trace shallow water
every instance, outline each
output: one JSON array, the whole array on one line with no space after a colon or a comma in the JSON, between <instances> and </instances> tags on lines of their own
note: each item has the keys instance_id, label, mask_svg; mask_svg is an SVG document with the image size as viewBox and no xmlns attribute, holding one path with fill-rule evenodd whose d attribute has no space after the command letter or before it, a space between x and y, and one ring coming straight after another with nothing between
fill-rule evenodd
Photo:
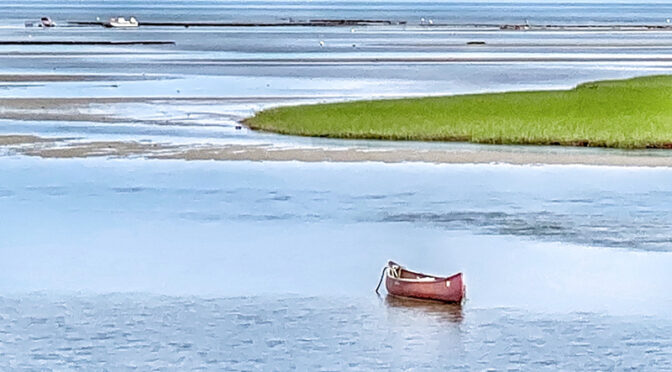
<instances>
[{"instance_id":1,"label":"shallow water","mask_svg":"<svg viewBox=\"0 0 672 372\"><path fill-rule=\"evenodd\" d=\"M386 1L310 0L306 1L230 0L226 1L198 0L186 3L181 0L163 1L160 9L148 0L129 0L113 3L102 0L88 1L86 7L81 7L79 1L67 0L54 1L32 0L19 3L8 2L4 5L7 10L7 18L21 21L34 13L51 14L54 19L72 19L85 20L99 16L103 18L131 12L139 17L161 20L200 20L229 22L257 20L264 21L276 21L290 18L299 19L331 18L340 19L381 19L404 20L419 22L422 17L434 20L438 23L481 23L520 22L526 19L532 22L561 23L628 24L661 24L665 22L665 14L672 11L672 6L662 2L647 2L639 1L612 3L605 1L579 2L574 1L556 2L497 2L483 1L439 3L427 1L390 0Z\"/></svg>"},{"instance_id":2,"label":"shallow water","mask_svg":"<svg viewBox=\"0 0 672 372\"><path fill-rule=\"evenodd\" d=\"M493 368L603 369L608 368L669 368L671 348L669 309L672 305L670 267L669 207L665 189L672 177L670 169L553 166L329 164L120 160L46 160L4 157L0 164L2 174L0 231L3 260L0 264L0 329L5 334L0 345L6 368L39 365L61 368L79 366L200 368L263 369L432 369L445 365L460 369ZM462 308L391 302L372 293L381 268L389 257L424 271L439 273L466 272L468 300Z\"/></svg>"},{"instance_id":3,"label":"shallow water","mask_svg":"<svg viewBox=\"0 0 672 372\"><path fill-rule=\"evenodd\" d=\"M509 309L477 309L465 313L459 308L404 302L391 298L246 297L223 299L184 298L113 294L106 296L76 296L56 297L34 295L20 299L0 298L0 309L10 320L0 319L0 329L4 335L0 350L6 356L0 363L1 368L20 368L38 365L66 369L74 368L95 369L101 367L117 370L143 369L216 370L435 370L514 369L549 370L670 369L672 323L651 319L616 318L587 313L548 316Z\"/></svg>"},{"instance_id":4,"label":"shallow water","mask_svg":"<svg viewBox=\"0 0 672 372\"><path fill-rule=\"evenodd\" d=\"M339 370L523 369L528 370L672 370L672 282L671 169L663 168L474 165L197 162L114 159L50 160L1 154L0 167L0 369ZM0 40L175 40L175 46L0 46L0 74L98 74L98 79L0 83L0 97L203 97L204 101L174 103L166 100L91 105L86 112L115 115L119 123L0 120L0 133L97 140L136 140L166 143L260 144L284 147L457 148L475 152L484 147L465 144L427 144L294 138L234 129L237 120L263 108L283 104L396 96L467 93L513 89L566 88L587 80L670 72L668 32L499 32L418 25L422 17L441 23L534 23L665 24L670 4L490 4L394 2L180 2L162 2L161 10L144 1L114 2L36 1L2 2ZM23 21L49 14L57 23L125 15L131 11L142 20L277 21L286 18L386 18L409 21L406 27L302 28L141 28L137 30L107 30L95 27L23 28ZM394 259L415 269L440 274L465 272L469 298L462 307L401 301L372 293L385 260ZM347 62L355 58L401 58L471 58L463 62ZM616 150L516 147L515 151L624 153ZM545 56L572 61L519 62L510 59ZM668 153L646 151L628 154L669 157ZM486 47L466 47L473 40L487 41ZM213 105L210 98L226 97Z\"/></svg>"}]
</instances>

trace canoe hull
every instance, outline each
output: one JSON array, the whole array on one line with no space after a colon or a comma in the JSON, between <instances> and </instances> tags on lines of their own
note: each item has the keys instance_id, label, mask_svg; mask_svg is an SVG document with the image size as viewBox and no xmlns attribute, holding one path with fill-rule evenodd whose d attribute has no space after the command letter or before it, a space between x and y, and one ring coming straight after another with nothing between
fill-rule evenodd
<instances>
[{"instance_id":1,"label":"canoe hull","mask_svg":"<svg viewBox=\"0 0 672 372\"><path fill-rule=\"evenodd\" d=\"M452 303L461 303L465 297L465 289L462 272L449 277L439 277L413 272L405 269L393 263L390 264L396 265L397 274L396 277L392 275L391 265L388 265L388 271L385 276L387 290L389 294L394 296L433 300Z\"/></svg>"}]
</instances>

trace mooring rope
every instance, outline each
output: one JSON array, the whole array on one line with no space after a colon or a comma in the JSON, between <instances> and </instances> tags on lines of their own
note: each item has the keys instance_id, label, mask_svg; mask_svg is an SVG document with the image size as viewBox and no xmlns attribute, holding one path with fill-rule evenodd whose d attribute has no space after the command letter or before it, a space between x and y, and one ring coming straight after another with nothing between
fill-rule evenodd
<instances>
[{"instance_id":1,"label":"mooring rope","mask_svg":"<svg viewBox=\"0 0 672 372\"><path fill-rule=\"evenodd\" d=\"M388 269L387 265L386 267L384 267L381 274L380 279L377 286L375 290L375 293L379 294L379 289L386 272L387 268Z\"/></svg>"}]
</instances>

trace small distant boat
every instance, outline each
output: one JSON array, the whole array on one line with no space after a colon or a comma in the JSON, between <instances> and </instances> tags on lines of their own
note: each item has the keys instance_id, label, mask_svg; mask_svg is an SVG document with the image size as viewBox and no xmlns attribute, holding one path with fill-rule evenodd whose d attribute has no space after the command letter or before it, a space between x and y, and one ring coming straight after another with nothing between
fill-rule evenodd
<instances>
[{"instance_id":1,"label":"small distant boat","mask_svg":"<svg viewBox=\"0 0 672 372\"><path fill-rule=\"evenodd\" d=\"M111 18L108 22L103 25L107 27L122 28L127 28L138 27L139 23L135 17L131 16L127 21L124 17L115 17Z\"/></svg>"},{"instance_id":2,"label":"small distant boat","mask_svg":"<svg viewBox=\"0 0 672 372\"><path fill-rule=\"evenodd\" d=\"M44 27L54 27L55 25L52 20L48 17L42 17L40 21L41 21L41 26Z\"/></svg>"},{"instance_id":3,"label":"small distant boat","mask_svg":"<svg viewBox=\"0 0 672 372\"><path fill-rule=\"evenodd\" d=\"M452 303L461 303L465 297L466 288L463 282L463 277L462 273L458 273L449 277L440 277L411 271L390 260L383 271L386 287L388 294L395 296L433 300Z\"/></svg>"}]
</instances>

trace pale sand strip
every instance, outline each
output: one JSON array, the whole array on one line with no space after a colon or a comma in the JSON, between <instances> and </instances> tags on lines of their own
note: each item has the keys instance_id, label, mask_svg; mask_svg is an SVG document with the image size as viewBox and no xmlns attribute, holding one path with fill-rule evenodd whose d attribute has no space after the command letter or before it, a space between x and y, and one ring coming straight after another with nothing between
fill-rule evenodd
<instances>
[{"instance_id":1,"label":"pale sand strip","mask_svg":"<svg viewBox=\"0 0 672 372\"><path fill-rule=\"evenodd\" d=\"M414 150L410 149L378 150L347 149L343 150L315 149L284 149L278 150L252 146L229 146L220 147L181 149L173 153L150 155L149 158L161 158L195 160L232 160L277 161L329 162L365 162L369 161L389 163L412 162L419 162L453 164L480 164L501 163L521 165L532 164L568 164L622 166L672 166L672 157L632 156L603 154L576 154L519 152L481 151Z\"/></svg>"},{"instance_id":2,"label":"pale sand strip","mask_svg":"<svg viewBox=\"0 0 672 372\"><path fill-rule=\"evenodd\" d=\"M116 104L131 104L135 103L154 104L169 104L174 103L219 105L237 103L250 103L269 102L276 103L286 101L294 102L304 100L311 101L314 97L302 96L276 97L269 96L251 97L117 97L95 98L0 98L0 119L5 119L27 121L59 121L115 123L122 122L142 122L143 120L120 113L112 106ZM110 105L110 110L105 114L91 112L92 105ZM336 99L340 97L319 97L323 99Z\"/></svg>"},{"instance_id":3,"label":"pale sand strip","mask_svg":"<svg viewBox=\"0 0 672 372\"><path fill-rule=\"evenodd\" d=\"M41 138L36 136L30 135L2 135L0 138L0 146L21 145L27 144L32 145L40 143L44 143L53 142L53 140Z\"/></svg>"},{"instance_id":4,"label":"pale sand strip","mask_svg":"<svg viewBox=\"0 0 672 372\"><path fill-rule=\"evenodd\" d=\"M8 149L12 153L46 158L127 157L137 157L153 159L206 160L229 161L243 160L252 161L348 162L381 162L388 163L417 162L453 164L481 164L500 163L521 165L534 164L568 164L616 166L629 166L672 167L672 156L654 156L603 154L580 154L573 152L538 153L525 151L500 151L418 150L410 149L376 150L358 148L338 149L309 148L281 149L266 146L246 145L204 145L194 146L136 142L132 141L109 141L71 142L65 139L50 139L31 136L0 135L0 149Z\"/></svg>"},{"instance_id":5,"label":"pale sand strip","mask_svg":"<svg viewBox=\"0 0 672 372\"><path fill-rule=\"evenodd\" d=\"M172 102L221 102L221 100L205 98L150 98L115 97L111 98L0 98L0 119L27 121L57 121L109 123L130 122L142 122L134 117L119 115L112 105L117 104L133 103ZM110 105L109 113L95 113L91 112L92 105Z\"/></svg>"},{"instance_id":6,"label":"pale sand strip","mask_svg":"<svg viewBox=\"0 0 672 372\"><path fill-rule=\"evenodd\" d=\"M90 74L91 75L77 74L70 75L64 74L23 74L19 75L13 74L0 74L0 82L62 82L95 81L122 81L145 80L149 80L150 77L139 75L102 75Z\"/></svg>"}]
</instances>

